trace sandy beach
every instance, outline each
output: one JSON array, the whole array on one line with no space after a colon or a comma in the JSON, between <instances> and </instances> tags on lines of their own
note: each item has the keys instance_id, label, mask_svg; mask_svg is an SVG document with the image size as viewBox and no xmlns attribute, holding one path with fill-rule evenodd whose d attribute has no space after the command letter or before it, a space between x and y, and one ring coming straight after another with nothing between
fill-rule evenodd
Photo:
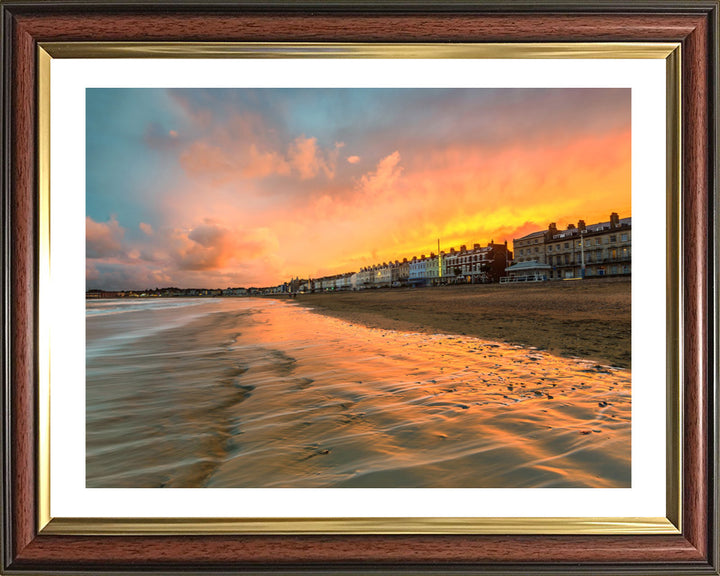
<instances>
[{"instance_id":1,"label":"sandy beach","mask_svg":"<svg viewBox=\"0 0 720 576\"><path fill-rule=\"evenodd\" d=\"M90 302L87 307L87 486L92 487L318 487L488 487L626 487L630 486L631 375L628 370L606 367L587 360L563 358L531 348L460 336L370 328L314 312L293 302L258 298Z\"/></svg>"},{"instance_id":2,"label":"sandy beach","mask_svg":"<svg viewBox=\"0 0 720 576\"><path fill-rule=\"evenodd\" d=\"M298 295L296 302L318 312L371 327L426 333L456 334L533 347L561 356L582 358L617 367L631 368L631 283L629 279L594 280L508 285L471 285L430 288L371 290L352 292Z\"/></svg>"}]
</instances>

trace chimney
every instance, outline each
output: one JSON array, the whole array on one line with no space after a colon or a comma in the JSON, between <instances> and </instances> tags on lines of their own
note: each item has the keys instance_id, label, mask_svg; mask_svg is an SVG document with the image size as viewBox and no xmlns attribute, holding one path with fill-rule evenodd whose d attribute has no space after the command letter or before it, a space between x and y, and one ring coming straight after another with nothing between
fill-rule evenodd
<instances>
[{"instance_id":1,"label":"chimney","mask_svg":"<svg viewBox=\"0 0 720 576\"><path fill-rule=\"evenodd\" d=\"M454 247L451 247L450 249L450 253L453 254L455 254L455 251Z\"/></svg>"},{"instance_id":2,"label":"chimney","mask_svg":"<svg viewBox=\"0 0 720 576\"><path fill-rule=\"evenodd\" d=\"M575 229L575 225L571 223L567 225L567 230L573 230Z\"/></svg>"},{"instance_id":3,"label":"chimney","mask_svg":"<svg viewBox=\"0 0 720 576\"><path fill-rule=\"evenodd\" d=\"M579 220L577 226L579 230L584 230L586 229L586 225L584 220Z\"/></svg>"},{"instance_id":4,"label":"chimney","mask_svg":"<svg viewBox=\"0 0 720 576\"><path fill-rule=\"evenodd\" d=\"M479 243L475 243L473 246L474 251L475 250L479 250L480 249L480 245Z\"/></svg>"},{"instance_id":5,"label":"chimney","mask_svg":"<svg viewBox=\"0 0 720 576\"><path fill-rule=\"evenodd\" d=\"M546 233L546 238L547 240L551 240L553 236L557 234L558 233L557 226L555 222L551 222L548 227L548 231Z\"/></svg>"},{"instance_id":6,"label":"chimney","mask_svg":"<svg viewBox=\"0 0 720 576\"><path fill-rule=\"evenodd\" d=\"M467 249L466 245L461 245L460 250L462 251L460 252L464 252L468 250Z\"/></svg>"},{"instance_id":7,"label":"chimney","mask_svg":"<svg viewBox=\"0 0 720 576\"><path fill-rule=\"evenodd\" d=\"M614 228L619 227L619 217L617 213L613 212L610 216L610 222L611 228Z\"/></svg>"}]
</instances>

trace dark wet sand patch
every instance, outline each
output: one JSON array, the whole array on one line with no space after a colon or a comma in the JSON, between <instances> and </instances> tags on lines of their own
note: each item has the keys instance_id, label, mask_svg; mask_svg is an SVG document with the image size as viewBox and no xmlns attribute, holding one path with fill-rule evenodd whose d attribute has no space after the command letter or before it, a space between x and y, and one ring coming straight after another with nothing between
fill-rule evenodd
<instances>
[{"instance_id":1,"label":"dark wet sand patch","mask_svg":"<svg viewBox=\"0 0 720 576\"><path fill-rule=\"evenodd\" d=\"M331 316L372 327L426 333L441 333L456 334L535 347L561 356L593 359L600 363L629 369L631 358L631 283L629 279L598 279L572 282L563 281L516 285L474 285L431 288L371 290L352 292L299 295L293 302Z\"/></svg>"}]
</instances>

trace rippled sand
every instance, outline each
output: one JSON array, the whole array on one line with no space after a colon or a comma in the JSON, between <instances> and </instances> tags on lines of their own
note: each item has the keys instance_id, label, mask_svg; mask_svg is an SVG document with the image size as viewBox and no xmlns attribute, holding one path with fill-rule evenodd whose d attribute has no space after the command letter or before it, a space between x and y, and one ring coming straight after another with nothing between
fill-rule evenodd
<instances>
[{"instance_id":1,"label":"rippled sand","mask_svg":"<svg viewBox=\"0 0 720 576\"><path fill-rule=\"evenodd\" d=\"M372 329L317 314L288 302L229 298L171 311L137 312L88 319L87 486L338 487L622 487L630 486L630 372L579 360L555 357L535 350L469 338ZM153 332L113 343L104 339L121 328L130 334L140 326L151 326Z\"/></svg>"}]
</instances>

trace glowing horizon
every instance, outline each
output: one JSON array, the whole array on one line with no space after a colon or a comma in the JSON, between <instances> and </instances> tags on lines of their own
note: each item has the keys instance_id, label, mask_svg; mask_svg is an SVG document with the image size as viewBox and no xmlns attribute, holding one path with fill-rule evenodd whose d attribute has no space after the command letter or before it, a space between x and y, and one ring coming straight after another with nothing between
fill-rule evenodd
<instances>
[{"instance_id":1,"label":"glowing horizon","mask_svg":"<svg viewBox=\"0 0 720 576\"><path fill-rule=\"evenodd\" d=\"M87 261L87 289L132 290L166 286L190 287L273 286L295 277L308 278L357 271L362 267L435 252L465 245L508 242L556 222L560 229L583 218L587 224L608 221L611 212L631 217L630 89L87 89Z\"/></svg>"}]
</instances>

